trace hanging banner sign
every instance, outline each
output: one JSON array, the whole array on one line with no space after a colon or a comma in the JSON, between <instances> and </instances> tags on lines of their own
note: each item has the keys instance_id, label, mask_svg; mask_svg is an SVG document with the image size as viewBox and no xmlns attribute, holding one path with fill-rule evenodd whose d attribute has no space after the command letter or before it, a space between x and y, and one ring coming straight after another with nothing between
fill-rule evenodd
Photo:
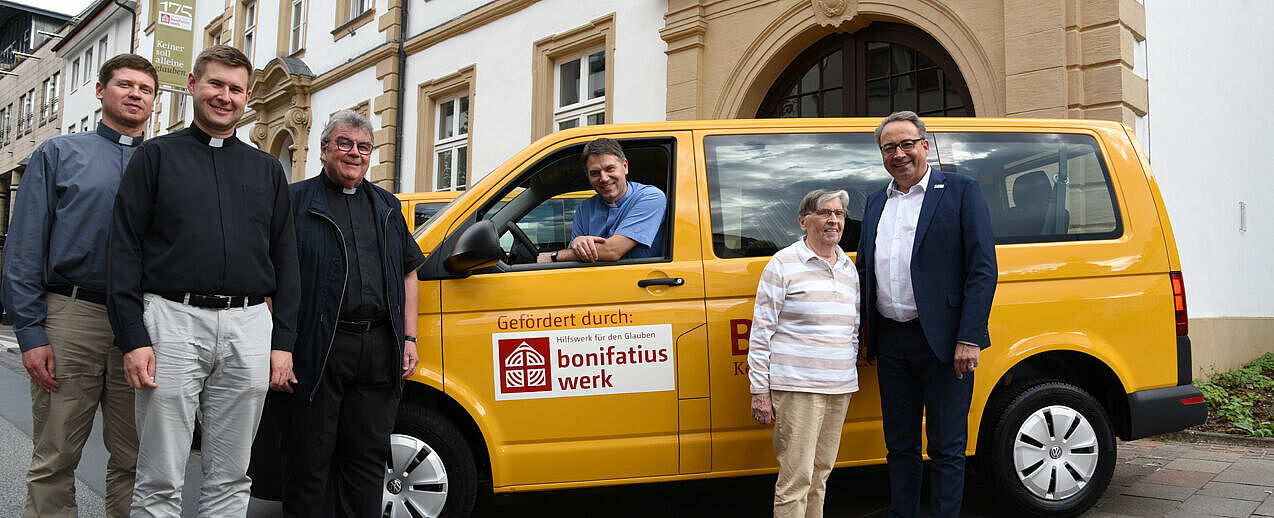
<instances>
[{"instance_id":1,"label":"hanging banner sign","mask_svg":"<svg viewBox=\"0 0 1274 518\"><path fill-rule=\"evenodd\" d=\"M158 7L154 35L154 43L151 60L157 71L160 85L184 89L187 84L187 77L191 70L193 58L193 22L195 6L195 0L162 0L156 3Z\"/></svg>"}]
</instances>

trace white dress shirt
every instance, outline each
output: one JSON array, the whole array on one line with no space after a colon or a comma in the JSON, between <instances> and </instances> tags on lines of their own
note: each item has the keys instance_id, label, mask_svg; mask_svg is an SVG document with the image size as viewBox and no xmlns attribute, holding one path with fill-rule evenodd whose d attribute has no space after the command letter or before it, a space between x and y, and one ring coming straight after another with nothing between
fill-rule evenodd
<instances>
[{"instance_id":1,"label":"white dress shirt","mask_svg":"<svg viewBox=\"0 0 1274 518\"><path fill-rule=\"evenodd\" d=\"M876 306L881 315L894 321L905 322L918 318L911 276L911 261L917 225L932 168L928 168L924 176L906 194L898 190L895 181L891 181L886 191L886 201L878 224L875 242L875 254Z\"/></svg>"}]
</instances>

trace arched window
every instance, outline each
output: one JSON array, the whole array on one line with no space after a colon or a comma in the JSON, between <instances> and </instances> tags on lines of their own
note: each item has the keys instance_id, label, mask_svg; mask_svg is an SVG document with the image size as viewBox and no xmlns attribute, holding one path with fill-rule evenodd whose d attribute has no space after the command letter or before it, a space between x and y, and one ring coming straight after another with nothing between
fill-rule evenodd
<instances>
[{"instance_id":1,"label":"arched window","mask_svg":"<svg viewBox=\"0 0 1274 518\"><path fill-rule=\"evenodd\" d=\"M940 44L930 36L917 28L894 23L876 23L856 33L830 35L811 46L794 60L775 82L757 113L758 118L794 117L884 116L899 110L912 110L923 116L974 116L975 112L966 84L954 62Z\"/></svg>"}]
</instances>

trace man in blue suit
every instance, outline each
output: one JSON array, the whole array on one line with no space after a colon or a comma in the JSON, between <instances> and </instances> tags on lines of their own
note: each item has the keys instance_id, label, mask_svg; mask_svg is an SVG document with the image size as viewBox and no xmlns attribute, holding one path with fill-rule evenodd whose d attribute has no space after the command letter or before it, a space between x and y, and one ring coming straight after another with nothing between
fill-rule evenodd
<instances>
[{"instance_id":1,"label":"man in blue suit","mask_svg":"<svg viewBox=\"0 0 1274 518\"><path fill-rule=\"evenodd\" d=\"M930 517L956 517L962 502L968 414L980 350L989 346L988 319L997 280L997 267L988 207L976 181L967 176L935 170L926 163L930 146L923 123L914 112L902 111L885 118L874 133L882 151L883 164L894 180L867 199L856 261L861 281L862 335L866 358L877 362L891 492L890 516L913 517L919 514L922 469L920 429L923 415L927 415L928 454L932 460Z\"/></svg>"}]
</instances>

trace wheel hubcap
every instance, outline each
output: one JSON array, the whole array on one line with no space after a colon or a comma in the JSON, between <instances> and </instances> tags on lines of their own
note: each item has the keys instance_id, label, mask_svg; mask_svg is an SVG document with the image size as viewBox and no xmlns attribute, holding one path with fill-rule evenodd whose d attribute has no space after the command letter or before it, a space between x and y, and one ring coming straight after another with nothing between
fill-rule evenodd
<instances>
[{"instance_id":1,"label":"wheel hubcap","mask_svg":"<svg viewBox=\"0 0 1274 518\"><path fill-rule=\"evenodd\" d=\"M1061 405L1053 405L1038 410L1026 418L1018 430L1014 444L1013 456L1015 471L1022 484L1035 496L1048 500L1063 500L1081 491L1090 481L1097 468L1099 458L1097 434L1086 417L1072 408Z\"/></svg>"},{"instance_id":2,"label":"wheel hubcap","mask_svg":"<svg viewBox=\"0 0 1274 518\"><path fill-rule=\"evenodd\" d=\"M390 438L390 458L386 467L385 488L382 500L383 516L396 518L439 517L445 504L449 486L446 469L438 453L425 442L409 435L393 434Z\"/></svg>"}]
</instances>

